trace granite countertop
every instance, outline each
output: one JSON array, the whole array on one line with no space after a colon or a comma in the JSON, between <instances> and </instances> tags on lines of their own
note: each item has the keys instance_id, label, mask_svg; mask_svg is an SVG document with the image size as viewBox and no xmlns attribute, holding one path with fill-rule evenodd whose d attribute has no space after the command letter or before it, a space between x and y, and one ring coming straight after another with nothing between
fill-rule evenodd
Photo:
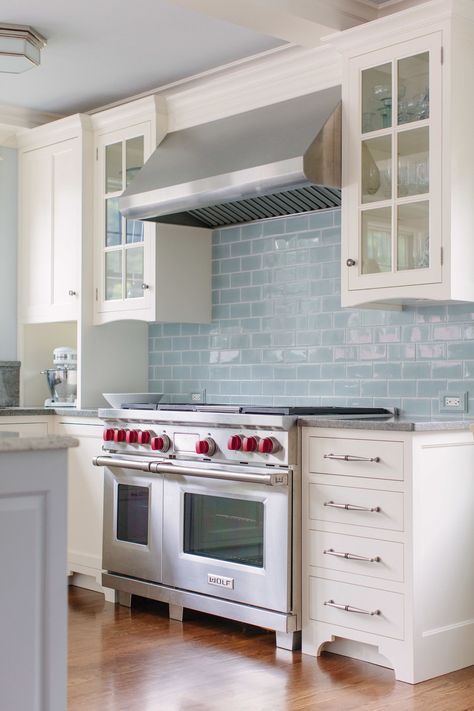
<instances>
[{"instance_id":1,"label":"granite countertop","mask_svg":"<svg viewBox=\"0 0 474 711\"><path fill-rule=\"evenodd\" d=\"M298 419L299 426L351 429L378 430L405 431L431 431L454 430L467 430L474 424L473 420L440 418L419 418L406 416L392 417L384 419L372 419L368 418L358 419L340 419L336 417L312 416L303 416Z\"/></svg>"},{"instance_id":2,"label":"granite countertop","mask_svg":"<svg viewBox=\"0 0 474 711\"><path fill-rule=\"evenodd\" d=\"M65 407L61 408L41 407L0 407L0 416L20 416L56 415L76 417L97 417L98 409L89 408L85 409L71 408Z\"/></svg>"},{"instance_id":3,"label":"granite countertop","mask_svg":"<svg viewBox=\"0 0 474 711\"><path fill-rule=\"evenodd\" d=\"M42 450L55 450L75 447L79 445L79 441L73 437L53 435L36 436L24 435L11 431L13 432L0 432L0 453L5 452L35 451Z\"/></svg>"}]
</instances>

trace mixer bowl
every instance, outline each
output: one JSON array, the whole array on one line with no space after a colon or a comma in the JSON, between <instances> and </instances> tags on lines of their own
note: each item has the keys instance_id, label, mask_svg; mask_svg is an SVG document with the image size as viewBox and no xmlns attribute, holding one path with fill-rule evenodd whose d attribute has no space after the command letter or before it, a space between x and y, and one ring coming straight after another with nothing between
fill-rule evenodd
<instances>
[{"instance_id":1,"label":"mixer bowl","mask_svg":"<svg viewBox=\"0 0 474 711\"><path fill-rule=\"evenodd\" d=\"M53 400L60 402L75 402L77 393L77 370L64 367L52 368L42 371L47 377L48 386Z\"/></svg>"}]
</instances>

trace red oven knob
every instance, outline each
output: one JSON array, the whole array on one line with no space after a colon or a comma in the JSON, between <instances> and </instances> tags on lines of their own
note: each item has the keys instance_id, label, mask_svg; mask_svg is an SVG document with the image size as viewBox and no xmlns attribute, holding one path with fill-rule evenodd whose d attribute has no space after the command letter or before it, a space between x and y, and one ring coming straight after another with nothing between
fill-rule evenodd
<instances>
[{"instance_id":1,"label":"red oven knob","mask_svg":"<svg viewBox=\"0 0 474 711\"><path fill-rule=\"evenodd\" d=\"M260 440L258 446L258 452L266 454L272 454L279 450L280 446L278 442L273 438L271 437L265 437Z\"/></svg>"},{"instance_id":2,"label":"red oven knob","mask_svg":"<svg viewBox=\"0 0 474 711\"><path fill-rule=\"evenodd\" d=\"M126 433L126 442L129 444L134 444L138 442L138 431L134 430L127 430Z\"/></svg>"},{"instance_id":3,"label":"red oven knob","mask_svg":"<svg viewBox=\"0 0 474 711\"><path fill-rule=\"evenodd\" d=\"M151 449L157 451L165 452L169 450L171 443L169 438L166 434L162 434L162 435L151 438Z\"/></svg>"},{"instance_id":4,"label":"red oven knob","mask_svg":"<svg viewBox=\"0 0 474 711\"><path fill-rule=\"evenodd\" d=\"M113 441L114 439L114 429L109 428L105 428L103 431L103 440L106 441Z\"/></svg>"},{"instance_id":5,"label":"red oven knob","mask_svg":"<svg viewBox=\"0 0 474 711\"><path fill-rule=\"evenodd\" d=\"M207 439L197 441L195 447L196 454L212 456L216 449L216 445L213 439L209 438L205 438Z\"/></svg>"},{"instance_id":6,"label":"red oven knob","mask_svg":"<svg viewBox=\"0 0 474 711\"><path fill-rule=\"evenodd\" d=\"M256 437L250 436L248 437L244 437L243 440L242 447L243 451L248 452L254 452L257 450L258 442Z\"/></svg>"},{"instance_id":7,"label":"red oven knob","mask_svg":"<svg viewBox=\"0 0 474 711\"><path fill-rule=\"evenodd\" d=\"M145 431L138 431L138 443L143 445L147 445L150 444L151 438L153 433L152 432L148 430L143 430Z\"/></svg>"},{"instance_id":8,"label":"red oven knob","mask_svg":"<svg viewBox=\"0 0 474 711\"><path fill-rule=\"evenodd\" d=\"M123 429L115 429L114 432L114 442L124 442L126 437L126 431Z\"/></svg>"},{"instance_id":9,"label":"red oven knob","mask_svg":"<svg viewBox=\"0 0 474 711\"><path fill-rule=\"evenodd\" d=\"M238 435L231 435L228 440L228 450L235 451L237 451L241 449L242 445L242 438Z\"/></svg>"}]
</instances>

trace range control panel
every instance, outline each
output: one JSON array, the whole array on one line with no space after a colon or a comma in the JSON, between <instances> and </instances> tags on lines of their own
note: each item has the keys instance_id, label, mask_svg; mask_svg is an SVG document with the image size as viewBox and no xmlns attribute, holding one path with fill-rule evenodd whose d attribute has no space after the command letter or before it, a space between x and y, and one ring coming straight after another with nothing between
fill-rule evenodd
<instances>
[{"instance_id":1,"label":"range control panel","mask_svg":"<svg viewBox=\"0 0 474 711\"><path fill-rule=\"evenodd\" d=\"M269 464L282 465L288 464L288 431L248 427L233 428L213 426L209 429L204 425L200 426L172 425L147 421L129 423L122 420L106 421L103 432L104 450L116 452L120 451L132 454L155 455L166 458L209 460L239 463Z\"/></svg>"}]
</instances>

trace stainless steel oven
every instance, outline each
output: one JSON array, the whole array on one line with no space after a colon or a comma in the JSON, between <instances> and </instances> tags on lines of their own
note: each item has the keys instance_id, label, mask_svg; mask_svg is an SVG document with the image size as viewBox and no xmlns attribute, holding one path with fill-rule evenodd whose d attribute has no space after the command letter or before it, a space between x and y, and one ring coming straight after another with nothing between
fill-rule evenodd
<instances>
[{"instance_id":1,"label":"stainless steel oven","mask_svg":"<svg viewBox=\"0 0 474 711\"><path fill-rule=\"evenodd\" d=\"M100 410L99 415L105 422L103 453L93 460L105 473L103 552L103 585L117 590L121 604L130 604L133 594L168 602L171 617L181 620L186 607L276 630L277 646L293 649L298 645L301 622L301 486L299 433L296 412L276 412L273 408L207 407L193 409L159 405L157 410L139 409Z\"/></svg>"}]
</instances>

